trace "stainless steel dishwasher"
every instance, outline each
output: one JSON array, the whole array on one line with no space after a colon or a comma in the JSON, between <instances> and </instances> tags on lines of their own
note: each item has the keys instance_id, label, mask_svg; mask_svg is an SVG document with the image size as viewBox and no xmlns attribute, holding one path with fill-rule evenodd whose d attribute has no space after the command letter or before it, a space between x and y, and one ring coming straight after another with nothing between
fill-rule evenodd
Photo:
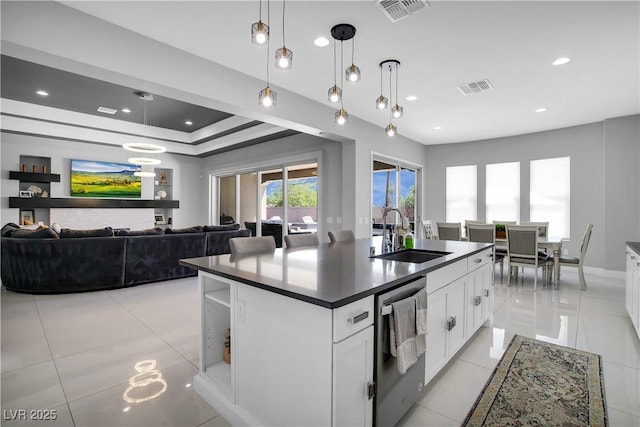
<instances>
[{"instance_id":1,"label":"stainless steel dishwasher","mask_svg":"<svg viewBox=\"0 0 640 427\"><path fill-rule=\"evenodd\" d=\"M397 368L396 358L391 355L389 347L389 320L390 304L408 297L426 287L426 277L412 280L376 297L376 309L375 330L376 337L375 354L375 369L376 395L374 419L374 424L378 426L394 426L406 412L417 400L422 390L425 376L425 359L423 354L413 366L409 368L405 374L401 375Z\"/></svg>"}]
</instances>

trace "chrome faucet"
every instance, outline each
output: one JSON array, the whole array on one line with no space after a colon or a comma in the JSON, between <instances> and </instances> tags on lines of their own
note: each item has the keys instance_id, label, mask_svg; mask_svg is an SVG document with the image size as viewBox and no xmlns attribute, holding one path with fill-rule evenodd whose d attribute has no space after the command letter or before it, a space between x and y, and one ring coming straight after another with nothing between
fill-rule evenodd
<instances>
[{"instance_id":1,"label":"chrome faucet","mask_svg":"<svg viewBox=\"0 0 640 427\"><path fill-rule=\"evenodd\" d=\"M393 248L392 237L391 238L392 232L389 230L390 238L387 238L387 227L386 229L387 221L387 214L392 211L396 211L400 215L403 229L408 229L408 221L399 209L394 207L386 207L383 211L383 238L382 253L386 253L391 252Z\"/></svg>"}]
</instances>

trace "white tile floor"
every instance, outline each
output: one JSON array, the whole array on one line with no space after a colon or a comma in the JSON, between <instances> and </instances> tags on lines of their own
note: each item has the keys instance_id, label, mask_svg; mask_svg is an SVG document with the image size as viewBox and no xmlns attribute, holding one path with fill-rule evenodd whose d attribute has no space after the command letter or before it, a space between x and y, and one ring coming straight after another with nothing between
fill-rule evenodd
<instances>
[{"instance_id":1,"label":"white tile floor","mask_svg":"<svg viewBox=\"0 0 640 427\"><path fill-rule=\"evenodd\" d=\"M196 278L190 278L110 291L63 295L35 296L3 291L0 295L2 328L1 353L2 425L71 426L187 426L219 427L229 425L192 390L191 383L198 362L198 299ZM561 289L557 292L549 287L539 287L536 295L532 291L532 277L525 272L524 282L510 288L498 283L494 286L495 313L487 327L481 329L438 376L426 387L420 400L400 422L405 426L459 426L515 333L598 353L603 356L606 394L611 426L640 426L640 344L625 313L623 280L587 274L588 290L581 293L575 272L563 271ZM56 409L55 421L19 421L10 419L16 410L26 410L28 419L30 409ZM155 394L157 398L141 401Z\"/></svg>"}]
</instances>

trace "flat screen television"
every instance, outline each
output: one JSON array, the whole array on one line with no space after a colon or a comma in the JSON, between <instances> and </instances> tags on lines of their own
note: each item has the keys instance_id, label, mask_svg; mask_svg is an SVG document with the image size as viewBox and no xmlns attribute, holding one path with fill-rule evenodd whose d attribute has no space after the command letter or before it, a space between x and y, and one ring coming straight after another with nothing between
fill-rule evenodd
<instances>
[{"instance_id":1,"label":"flat screen television","mask_svg":"<svg viewBox=\"0 0 640 427\"><path fill-rule=\"evenodd\" d=\"M86 160L71 159L71 196L76 197L119 198L141 198L141 177L133 175L141 170L141 166L129 164Z\"/></svg>"}]
</instances>

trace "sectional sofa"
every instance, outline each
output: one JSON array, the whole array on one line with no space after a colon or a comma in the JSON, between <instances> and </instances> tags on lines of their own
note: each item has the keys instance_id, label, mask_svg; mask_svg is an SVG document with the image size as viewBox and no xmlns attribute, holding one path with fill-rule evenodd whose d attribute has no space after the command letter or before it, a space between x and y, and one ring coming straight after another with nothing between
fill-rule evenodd
<instances>
[{"instance_id":1,"label":"sectional sofa","mask_svg":"<svg viewBox=\"0 0 640 427\"><path fill-rule=\"evenodd\" d=\"M18 230L10 224L2 228L1 249L1 283L9 290L35 294L76 292L118 288L159 281L198 275L197 271L179 264L180 259L230 253L229 239L233 237L247 237L251 235L250 231L241 229L238 224L219 226L199 226L176 230L151 229L134 231L105 229L91 230L78 230L62 229L59 234L49 228L34 231Z\"/></svg>"}]
</instances>

